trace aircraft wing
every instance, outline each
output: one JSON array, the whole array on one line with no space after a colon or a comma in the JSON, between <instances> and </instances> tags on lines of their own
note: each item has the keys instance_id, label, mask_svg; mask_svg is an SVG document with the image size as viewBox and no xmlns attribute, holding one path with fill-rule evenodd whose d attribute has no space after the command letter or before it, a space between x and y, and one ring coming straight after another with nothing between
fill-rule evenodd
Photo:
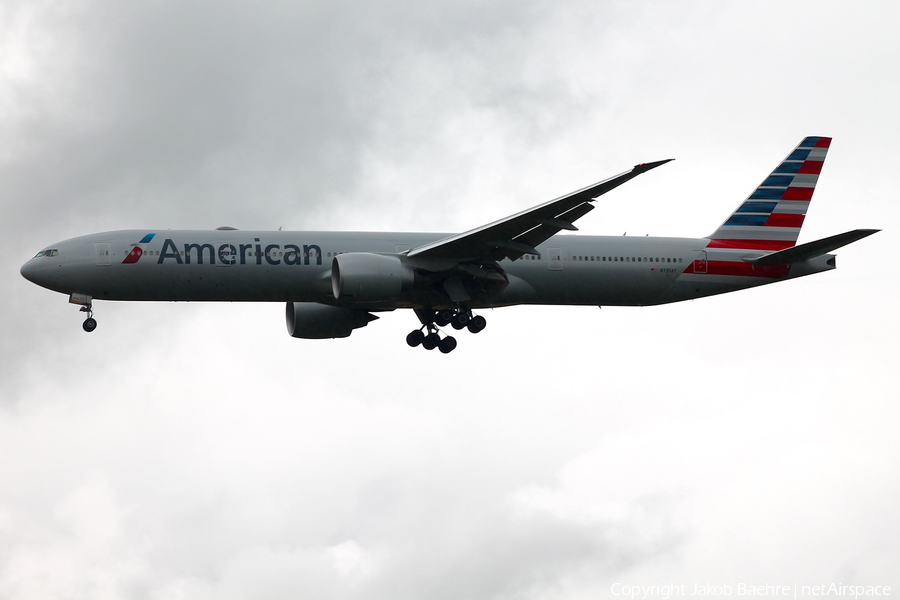
<instances>
[{"instance_id":1,"label":"aircraft wing","mask_svg":"<svg viewBox=\"0 0 900 600\"><path fill-rule=\"evenodd\" d=\"M633 169L566 195L484 226L412 249L407 256L411 258L445 260L450 259L457 263L478 260L501 260L505 258L516 259L525 254L539 254L535 247L563 229L575 231L574 222L595 208L590 202L600 196L639 175L672 160L668 160L638 164Z\"/></svg>"}]
</instances>

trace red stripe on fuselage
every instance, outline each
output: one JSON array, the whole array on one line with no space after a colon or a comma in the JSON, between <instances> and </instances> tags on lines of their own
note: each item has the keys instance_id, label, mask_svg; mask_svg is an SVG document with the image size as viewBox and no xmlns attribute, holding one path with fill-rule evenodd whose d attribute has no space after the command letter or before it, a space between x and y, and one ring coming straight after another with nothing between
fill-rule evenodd
<instances>
[{"instance_id":1,"label":"red stripe on fuselage","mask_svg":"<svg viewBox=\"0 0 900 600\"><path fill-rule=\"evenodd\" d=\"M767 266L750 264L745 262L719 261L710 260L707 263L707 274L714 275L723 275L753 277L778 278L785 278L789 273L790 269L790 265L771 265Z\"/></svg>"},{"instance_id":2,"label":"red stripe on fuselage","mask_svg":"<svg viewBox=\"0 0 900 600\"><path fill-rule=\"evenodd\" d=\"M731 248L761 250L781 250L795 246L796 241L776 240L757 240L735 239L712 239L707 247L710 248Z\"/></svg>"}]
</instances>

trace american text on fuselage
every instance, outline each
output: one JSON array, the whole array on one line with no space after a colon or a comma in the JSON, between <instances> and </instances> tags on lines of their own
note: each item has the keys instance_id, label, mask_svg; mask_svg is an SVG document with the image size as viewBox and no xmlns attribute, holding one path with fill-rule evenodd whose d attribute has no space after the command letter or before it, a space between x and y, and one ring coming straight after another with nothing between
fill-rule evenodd
<instances>
[{"instance_id":1,"label":"american text on fuselage","mask_svg":"<svg viewBox=\"0 0 900 600\"><path fill-rule=\"evenodd\" d=\"M195 252L196 264L204 264L204 252L207 257L208 264L215 264L218 257L220 264L232 265L239 264L247 264L248 252L251 258L255 258L255 264L261 265L264 259L267 264L274 266L283 263L290 266L309 265L311 256L317 265L322 265L322 252L320 246L313 244L300 246L293 244L285 244L283 248L278 244L266 244L264 250L259 238L254 238L255 244L234 243L219 243L217 250L212 243L183 243L183 250L179 251L174 241L170 238L166 238L156 264L163 264L170 259L176 264L191 264L191 255Z\"/></svg>"}]
</instances>

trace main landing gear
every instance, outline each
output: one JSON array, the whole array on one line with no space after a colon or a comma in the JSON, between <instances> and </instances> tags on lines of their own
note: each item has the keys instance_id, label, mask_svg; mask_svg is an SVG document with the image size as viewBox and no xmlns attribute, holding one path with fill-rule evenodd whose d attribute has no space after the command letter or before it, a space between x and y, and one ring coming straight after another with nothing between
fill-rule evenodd
<instances>
[{"instance_id":1,"label":"main landing gear","mask_svg":"<svg viewBox=\"0 0 900 600\"><path fill-rule=\"evenodd\" d=\"M438 328L450 325L457 330L467 329L472 333L478 333L486 327L486 319L481 316L474 316L466 307L460 307L456 309L444 309L437 311L417 309L416 312L424 326L409 333L406 339L408 345L412 347L421 346L427 350L439 349L444 354L451 352L457 347L457 340L449 334L442 338Z\"/></svg>"},{"instance_id":2,"label":"main landing gear","mask_svg":"<svg viewBox=\"0 0 900 600\"><path fill-rule=\"evenodd\" d=\"M83 323L83 327L84 331L89 333L94 331L97 326L97 321L93 318L92 307L90 303L81 307L79 311L87 313L87 317Z\"/></svg>"}]
</instances>

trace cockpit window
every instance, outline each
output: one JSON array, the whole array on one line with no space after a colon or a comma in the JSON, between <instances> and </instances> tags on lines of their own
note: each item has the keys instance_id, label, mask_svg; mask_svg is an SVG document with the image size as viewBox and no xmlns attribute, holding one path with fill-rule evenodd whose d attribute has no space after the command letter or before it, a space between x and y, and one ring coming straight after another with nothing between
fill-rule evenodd
<instances>
[{"instance_id":1,"label":"cockpit window","mask_svg":"<svg viewBox=\"0 0 900 600\"><path fill-rule=\"evenodd\" d=\"M45 257L49 257L58 256L58 249L47 249L37 253L34 258Z\"/></svg>"},{"instance_id":2,"label":"cockpit window","mask_svg":"<svg viewBox=\"0 0 900 600\"><path fill-rule=\"evenodd\" d=\"M54 249L50 251L52 253L49 255L54 257L58 255L58 250L56 249Z\"/></svg>"},{"instance_id":3,"label":"cockpit window","mask_svg":"<svg viewBox=\"0 0 900 600\"><path fill-rule=\"evenodd\" d=\"M41 251L37 253L34 258L36 258L44 256L45 252L46 251Z\"/></svg>"}]
</instances>

